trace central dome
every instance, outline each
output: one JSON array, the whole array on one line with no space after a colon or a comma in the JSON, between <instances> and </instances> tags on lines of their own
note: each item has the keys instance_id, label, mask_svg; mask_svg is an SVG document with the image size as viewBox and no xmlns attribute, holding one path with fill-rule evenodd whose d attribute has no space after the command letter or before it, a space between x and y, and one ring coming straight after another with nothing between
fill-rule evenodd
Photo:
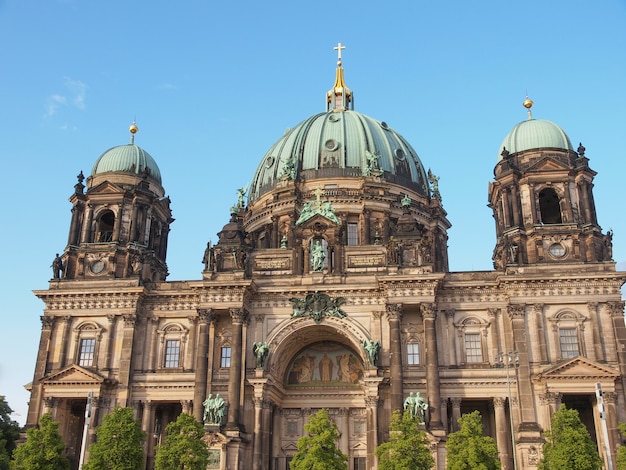
<instances>
[{"instance_id":1,"label":"central dome","mask_svg":"<svg viewBox=\"0 0 626 470\"><path fill-rule=\"evenodd\" d=\"M408 187L422 195L428 196L429 192L426 174L423 166L416 152L405 139L386 124L353 110L343 110L339 113L337 110L313 115L285 133L266 153L254 175L249 194L249 200L253 201L272 189L279 183L287 179L304 179L309 180L336 176L358 178L366 176L380 175L387 180Z\"/></svg>"},{"instance_id":2,"label":"central dome","mask_svg":"<svg viewBox=\"0 0 626 470\"><path fill-rule=\"evenodd\" d=\"M161 185L161 176L159 168L154 158L143 149L132 143L125 145L117 146L110 149L103 153L96 161L92 169L91 176L104 173L114 173L118 172L139 175L145 172L149 177Z\"/></svg>"}]
</instances>

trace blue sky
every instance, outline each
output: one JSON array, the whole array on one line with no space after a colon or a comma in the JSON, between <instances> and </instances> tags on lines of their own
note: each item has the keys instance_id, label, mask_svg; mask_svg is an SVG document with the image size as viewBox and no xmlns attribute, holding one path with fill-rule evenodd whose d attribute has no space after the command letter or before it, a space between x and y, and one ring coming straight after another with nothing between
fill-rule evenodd
<instances>
[{"instance_id":1,"label":"blue sky","mask_svg":"<svg viewBox=\"0 0 626 470\"><path fill-rule=\"evenodd\" d=\"M30 291L47 288L54 254L65 249L70 219L69 197L81 169L87 175L96 159L108 148L129 142L128 127L135 118L140 129L135 141L157 160L176 220L171 228L168 259L171 280L200 279L202 253L209 239L215 241L236 199L236 189L248 183L267 149L290 127L325 108L325 94L334 82L337 41L348 46L343 55L346 81L355 94L355 109L389 124L413 145L425 166L440 177L439 186L452 227L449 233L450 268L454 271L489 270L495 238L493 218L487 205L487 190L502 139L515 124L527 118L522 103L527 92L534 101L533 116L560 124L576 146L582 141L596 176L594 191L599 221L604 230L614 229L614 257L621 269L626 269L625 164L626 96L626 1L616 1L417 1L229 1L189 0L173 1L0 0L0 159L2 165L0 193L6 207L0 237L3 249L0 358L0 393L6 396L20 423L25 419L28 397L22 386L32 379L44 305Z\"/></svg>"}]
</instances>

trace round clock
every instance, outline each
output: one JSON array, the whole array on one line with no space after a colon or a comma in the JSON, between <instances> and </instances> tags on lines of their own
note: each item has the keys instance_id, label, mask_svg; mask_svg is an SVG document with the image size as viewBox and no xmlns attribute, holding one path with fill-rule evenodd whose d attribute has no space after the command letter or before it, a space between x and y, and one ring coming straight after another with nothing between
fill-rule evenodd
<instances>
[{"instance_id":1,"label":"round clock","mask_svg":"<svg viewBox=\"0 0 626 470\"><path fill-rule=\"evenodd\" d=\"M105 266L105 264L103 260L97 260L93 262L92 263L90 267L91 271L95 274L99 274L100 273L104 270Z\"/></svg>"},{"instance_id":2,"label":"round clock","mask_svg":"<svg viewBox=\"0 0 626 470\"><path fill-rule=\"evenodd\" d=\"M562 258L565 254L565 249L563 245L559 243L554 243L549 247L549 251L551 255L557 258Z\"/></svg>"}]
</instances>

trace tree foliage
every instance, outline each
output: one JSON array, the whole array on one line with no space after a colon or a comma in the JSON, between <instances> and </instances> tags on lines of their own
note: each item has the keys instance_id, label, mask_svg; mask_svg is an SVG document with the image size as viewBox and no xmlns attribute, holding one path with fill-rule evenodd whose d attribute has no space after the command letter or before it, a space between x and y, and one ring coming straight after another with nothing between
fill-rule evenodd
<instances>
[{"instance_id":1,"label":"tree foliage","mask_svg":"<svg viewBox=\"0 0 626 470\"><path fill-rule=\"evenodd\" d=\"M476 411L471 413L465 414L458 420L460 427L458 431L450 434L446 445L447 451L447 470L494 470L500 468L500 463L498 459L498 451L496 443L494 439L488 436L483 436L483 427L480 412Z\"/></svg>"},{"instance_id":2,"label":"tree foliage","mask_svg":"<svg viewBox=\"0 0 626 470\"><path fill-rule=\"evenodd\" d=\"M10 465L11 470L68 470L70 465L69 460L63 454L65 449L65 445L59 432L59 423L52 420L51 414L46 414L41 417L38 427L34 427L27 430L27 440L16 448L13 453L13 458Z\"/></svg>"},{"instance_id":3,"label":"tree foliage","mask_svg":"<svg viewBox=\"0 0 626 470\"><path fill-rule=\"evenodd\" d=\"M297 445L297 451L290 463L290 470L347 470L347 466L348 456L342 453L338 448L336 443L339 438L339 433L336 424L330 420L328 409L322 409L315 414L310 416L308 424L304 426L308 436L304 436L299 439Z\"/></svg>"},{"instance_id":4,"label":"tree foliage","mask_svg":"<svg viewBox=\"0 0 626 470\"><path fill-rule=\"evenodd\" d=\"M429 443L425 432L419 429L417 418L411 415L409 411L402 413L399 411L394 411L390 425L390 437L389 441L379 445L375 452L379 460L379 470L424 470L432 468L435 462L430 452L427 447Z\"/></svg>"},{"instance_id":5,"label":"tree foliage","mask_svg":"<svg viewBox=\"0 0 626 470\"><path fill-rule=\"evenodd\" d=\"M543 457L539 464L539 470L568 470L572 469L583 470L594 470L602 468L602 463L595 444L592 440L587 429L581 421L577 410L569 409L563 404L553 415L551 421L551 429L545 432L546 442L543 447Z\"/></svg>"},{"instance_id":6,"label":"tree foliage","mask_svg":"<svg viewBox=\"0 0 626 470\"><path fill-rule=\"evenodd\" d=\"M204 436L204 429L202 424L195 419L195 417L185 413L178 415L177 421L170 422L166 428L166 437L163 445L159 446L157 450L155 466L155 470L205 470L208 464L208 459L209 455L207 445L202 439Z\"/></svg>"},{"instance_id":7,"label":"tree foliage","mask_svg":"<svg viewBox=\"0 0 626 470\"><path fill-rule=\"evenodd\" d=\"M83 466L83 470L134 470L143 468L143 452L142 443L147 435L141 429L140 423L134 419L132 408L116 407L111 414L105 416L102 423L96 430L97 441L89 447L89 461Z\"/></svg>"},{"instance_id":8,"label":"tree foliage","mask_svg":"<svg viewBox=\"0 0 626 470\"><path fill-rule=\"evenodd\" d=\"M16 421L12 420L10 416L13 411L8 404L4 396L0 396L0 470L9 470L9 462L15 447L15 442L19 437L19 425Z\"/></svg>"},{"instance_id":9,"label":"tree foliage","mask_svg":"<svg viewBox=\"0 0 626 470\"><path fill-rule=\"evenodd\" d=\"M617 454L616 463L616 470L626 470L626 446L622 445L618 448ZM626 423L619 423L619 429L622 435L622 436L626 436Z\"/></svg>"}]
</instances>

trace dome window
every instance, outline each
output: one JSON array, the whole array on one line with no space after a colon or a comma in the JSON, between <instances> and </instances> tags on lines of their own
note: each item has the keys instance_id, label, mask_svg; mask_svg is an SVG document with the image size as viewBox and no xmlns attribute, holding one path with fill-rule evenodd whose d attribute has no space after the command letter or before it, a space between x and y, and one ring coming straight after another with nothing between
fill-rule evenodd
<instances>
[{"instance_id":1,"label":"dome window","mask_svg":"<svg viewBox=\"0 0 626 470\"><path fill-rule=\"evenodd\" d=\"M272 167L275 161L275 158L272 156L268 156L265 161L265 165L268 169Z\"/></svg>"},{"instance_id":2,"label":"dome window","mask_svg":"<svg viewBox=\"0 0 626 470\"><path fill-rule=\"evenodd\" d=\"M555 190L551 188L544 188L539 194L539 207L541 215L541 222L544 224L562 224L562 219L560 207L560 200Z\"/></svg>"},{"instance_id":3,"label":"dome window","mask_svg":"<svg viewBox=\"0 0 626 470\"><path fill-rule=\"evenodd\" d=\"M329 116L328 119L331 122L338 122L340 120L340 116L339 115L334 113Z\"/></svg>"},{"instance_id":4,"label":"dome window","mask_svg":"<svg viewBox=\"0 0 626 470\"><path fill-rule=\"evenodd\" d=\"M333 139L330 139L325 142L325 148L330 151L334 151L338 149L339 145L339 143Z\"/></svg>"},{"instance_id":5,"label":"dome window","mask_svg":"<svg viewBox=\"0 0 626 470\"><path fill-rule=\"evenodd\" d=\"M404 161L406 158L405 152L401 149L396 149L395 153L394 154L396 159L400 161Z\"/></svg>"},{"instance_id":6,"label":"dome window","mask_svg":"<svg viewBox=\"0 0 626 470\"><path fill-rule=\"evenodd\" d=\"M112 211L108 210L100 216L98 221L97 242L109 242L113 241L113 233L115 222L115 216Z\"/></svg>"},{"instance_id":7,"label":"dome window","mask_svg":"<svg viewBox=\"0 0 626 470\"><path fill-rule=\"evenodd\" d=\"M386 122L382 121L380 124L381 127L385 130L389 130L390 128Z\"/></svg>"}]
</instances>

